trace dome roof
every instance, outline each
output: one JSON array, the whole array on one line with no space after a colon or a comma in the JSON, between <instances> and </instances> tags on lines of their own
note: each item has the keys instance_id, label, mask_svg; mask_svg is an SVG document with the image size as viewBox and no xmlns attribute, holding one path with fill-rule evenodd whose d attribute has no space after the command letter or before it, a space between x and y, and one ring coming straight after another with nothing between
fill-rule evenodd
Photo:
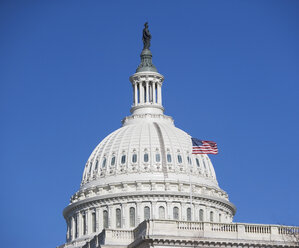
<instances>
[{"instance_id":1,"label":"dome roof","mask_svg":"<svg viewBox=\"0 0 299 248\"><path fill-rule=\"evenodd\" d=\"M175 127L171 118L164 115L145 114L127 117L123 122L123 126L109 135L94 149L87 162L84 171L81 186L83 189L89 187L133 180L136 178L146 180L189 181L189 173L194 183L218 187L214 170L211 161L207 155L196 155L192 154L192 149L191 136L180 129Z\"/></svg>"}]
</instances>

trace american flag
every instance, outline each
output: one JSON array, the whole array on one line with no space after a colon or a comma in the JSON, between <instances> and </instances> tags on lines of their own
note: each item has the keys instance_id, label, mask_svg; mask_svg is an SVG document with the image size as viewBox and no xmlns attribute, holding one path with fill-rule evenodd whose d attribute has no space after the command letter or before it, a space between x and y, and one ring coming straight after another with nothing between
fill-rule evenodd
<instances>
[{"instance_id":1,"label":"american flag","mask_svg":"<svg viewBox=\"0 0 299 248\"><path fill-rule=\"evenodd\" d=\"M215 142L211 141L200 140L195 138L191 138L192 140L192 154L218 154L218 150L217 145Z\"/></svg>"}]
</instances>

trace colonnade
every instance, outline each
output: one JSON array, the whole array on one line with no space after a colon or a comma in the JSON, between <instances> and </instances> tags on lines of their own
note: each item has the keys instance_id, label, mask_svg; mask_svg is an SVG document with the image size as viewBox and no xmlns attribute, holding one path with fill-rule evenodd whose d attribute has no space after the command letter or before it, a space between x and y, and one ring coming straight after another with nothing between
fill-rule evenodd
<instances>
[{"instance_id":1,"label":"colonnade","mask_svg":"<svg viewBox=\"0 0 299 248\"><path fill-rule=\"evenodd\" d=\"M77 212L72 216L67 219L67 242L83 236L98 232L105 228L110 228L131 229L135 227L145 219L149 218L152 219L166 219L175 220L196 221L221 222L228 223L232 221L223 210L208 207L194 202L191 209L190 204L186 202L183 202L149 201L143 202L134 202L123 204L116 204L105 206L98 208L87 209L82 211ZM134 208L134 216L132 216L131 208ZM174 213L176 209L178 213Z\"/></svg>"},{"instance_id":2,"label":"colonnade","mask_svg":"<svg viewBox=\"0 0 299 248\"><path fill-rule=\"evenodd\" d=\"M133 85L133 92L134 100L133 98L134 106L136 106L140 104L157 104L162 105L162 103L161 84L157 82L149 81L143 81L139 82L135 82Z\"/></svg>"}]
</instances>

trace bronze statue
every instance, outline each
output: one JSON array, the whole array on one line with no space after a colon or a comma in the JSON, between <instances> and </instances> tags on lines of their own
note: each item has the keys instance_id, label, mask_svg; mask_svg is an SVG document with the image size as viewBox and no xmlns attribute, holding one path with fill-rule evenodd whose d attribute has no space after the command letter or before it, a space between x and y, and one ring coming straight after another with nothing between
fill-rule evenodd
<instances>
[{"instance_id":1,"label":"bronze statue","mask_svg":"<svg viewBox=\"0 0 299 248\"><path fill-rule=\"evenodd\" d=\"M142 36L143 43L144 45L143 50L145 49L149 49L150 45L151 35L148 29L148 24L147 22L143 25L145 26L143 30L143 38Z\"/></svg>"}]
</instances>

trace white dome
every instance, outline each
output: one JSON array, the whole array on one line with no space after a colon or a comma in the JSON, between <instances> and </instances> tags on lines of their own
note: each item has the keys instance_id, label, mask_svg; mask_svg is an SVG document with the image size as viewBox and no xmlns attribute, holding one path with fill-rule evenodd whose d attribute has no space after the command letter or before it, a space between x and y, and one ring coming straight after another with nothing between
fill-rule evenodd
<instances>
[{"instance_id":1,"label":"white dome","mask_svg":"<svg viewBox=\"0 0 299 248\"><path fill-rule=\"evenodd\" d=\"M192 149L191 136L182 130L175 127L171 118L163 115L156 115L146 114L126 118L124 122L124 126L107 136L95 149L92 153L87 162L84 170L81 187L83 189L94 186L109 184L118 182L131 181L136 179L149 180L160 180L189 182L189 173L194 184L198 184L210 186L218 188L215 173L211 162L208 156L204 154L196 155L192 154Z\"/></svg>"}]
</instances>

